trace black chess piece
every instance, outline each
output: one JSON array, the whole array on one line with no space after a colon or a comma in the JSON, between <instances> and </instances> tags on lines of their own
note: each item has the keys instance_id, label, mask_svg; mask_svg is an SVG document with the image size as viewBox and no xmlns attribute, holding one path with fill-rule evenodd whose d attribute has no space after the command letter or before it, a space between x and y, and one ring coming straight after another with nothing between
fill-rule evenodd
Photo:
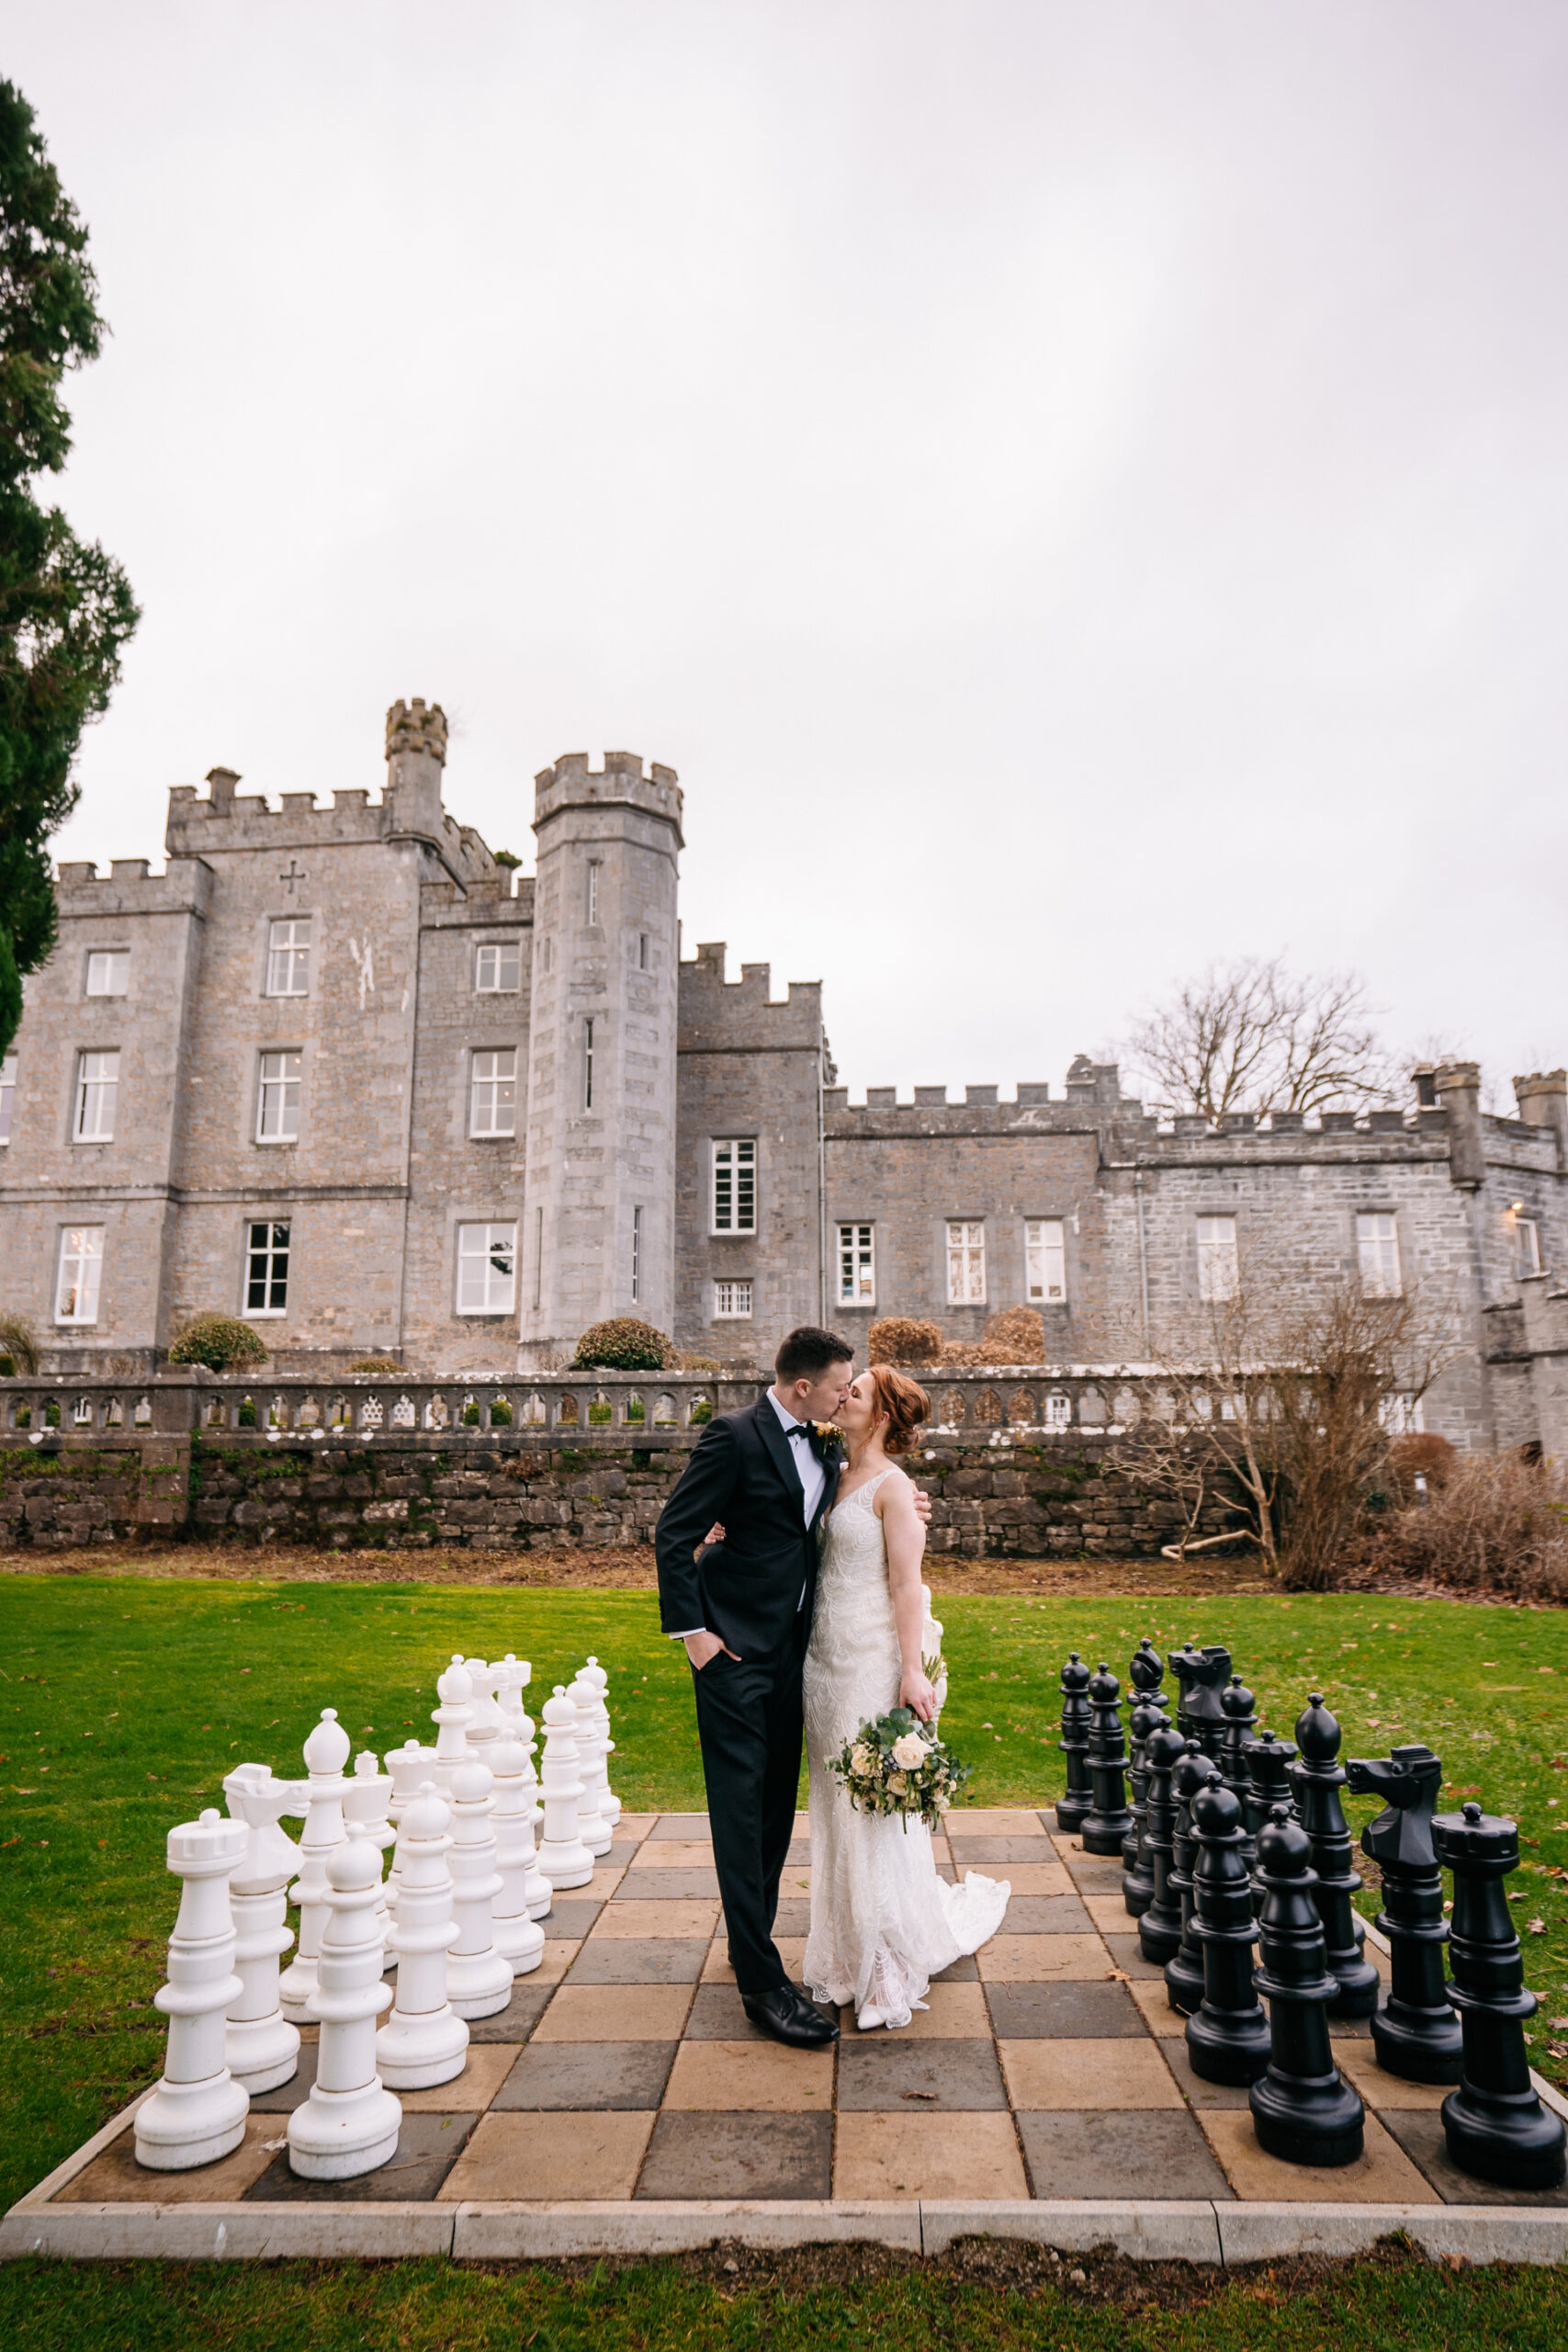
<instances>
[{"instance_id":1,"label":"black chess piece","mask_svg":"<svg viewBox=\"0 0 1568 2352\"><path fill-rule=\"evenodd\" d=\"M1140 1917L1154 1896L1154 1877L1146 1842L1147 1791L1146 1741L1156 1729L1170 1727L1163 1708L1148 1702L1134 1707L1130 1724L1130 1809L1133 1826L1123 1848L1122 1888L1124 1905L1131 1917ZM1129 1845L1133 1850L1131 1863L1127 1860Z\"/></svg>"},{"instance_id":2,"label":"black chess piece","mask_svg":"<svg viewBox=\"0 0 1568 2352\"><path fill-rule=\"evenodd\" d=\"M1205 1753L1217 1757L1224 1721L1218 1695L1232 1673L1231 1651L1220 1645L1198 1645L1191 1641L1169 1654L1168 1665L1179 1682L1177 1725L1185 1737L1197 1737Z\"/></svg>"},{"instance_id":3,"label":"black chess piece","mask_svg":"<svg viewBox=\"0 0 1568 2352\"><path fill-rule=\"evenodd\" d=\"M1129 1808L1133 1817L1122 1847L1124 1901L1127 1878L1136 1873L1141 1817L1140 1814L1142 1761L1141 1742L1150 1725L1138 1724L1140 1711L1152 1707L1163 1711L1163 1659L1145 1635L1129 1664L1130 1708L1128 1724L1129 1770Z\"/></svg>"},{"instance_id":4,"label":"black chess piece","mask_svg":"<svg viewBox=\"0 0 1568 2352\"><path fill-rule=\"evenodd\" d=\"M1080 1826L1084 1852L1120 1858L1131 1819L1125 1791L1126 1753L1120 1712L1120 1681L1102 1661L1089 1687L1091 1713L1089 1763L1092 1789L1092 1803Z\"/></svg>"},{"instance_id":5,"label":"black chess piece","mask_svg":"<svg viewBox=\"0 0 1568 2352\"><path fill-rule=\"evenodd\" d=\"M1224 1720L1218 1759L1224 1782L1240 1799L1244 1814L1251 1788L1247 1750L1257 1731L1257 1719L1254 1694L1235 1673L1219 1696Z\"/></svg>"},{"instance_id":6,"label":"black chess piece","mask_svg":"<svg viewBox=\"0 0 1568 2352\"><path fill-rule=\"evenodd\" d=\"M1269 2003L1270 2052L1266 2073L1251 2086L1248 2101L1258 2143L1267 2152L1287 2162L1326 2168L1354 2162L1364 2150L1364 2108L1356 2090L1343 2080L1332 2060L1326 2011L1338 1987L1327 1967L1308 1836L1282 1805L1276 1805L1258 1834L1258 1862L1266 1891L1259 1924L1261 1963L1253 1976L1256 1988Z\"/></svg>"},{"instance_id":7,"label":"black chess piece","mask_svg":"<svg viewBox=\"0 0 1568 2352\"><path fill-rule=\"evenodd\" d=\"M1294 1744L1279 1739L1271 1730L1264 1729L1247 1749L1250 1794L1245 1802L1247 1824L1254 1840L1276 1805L1283 1804L1290 1817L1298 1818L1289 1770L1298 1758ZM1254 1913L1260 1914L1266 1891L1255 1854L1252 1879Z\"/></svg>"},{"instance_id":8,"label":"black chess piece","mask_svg":"<svg viewBox=\"0 0 1568 2352\"><path fill-rule=\"evenodd\" d=\"M1155 1891L1138 1921L1140 1948L1145 1960L1163 1967L1180 1949L1182 1922L1178 1897L1170 1884L1176 1811L1172 1784L1173 1770L1187 1750L1185 1740L1178 1730L1166 1724L1151 1733L1145 1744L1145 1758L1147 1776L1145 1844Z\"/></svg>"},{"instance_id":9,"label":"black chess piece","mask_svg":"<svg viewBox=\"0 0 1568 2352\"><path fill-rule=\"evenodd\" d=\"M1055 1809L1058 1830L1070 1835L1078 1832L1090 1805L1092 1791L1088 1768L1089 1736L1091 1720L1088 1691L1091 1672L1075 1651L1061 1670L1060 1680L1062 1692L1061 1736L1057 1744L1066 1759L1066 1784L1064 1795L1057 1800Z\"/></svg>"},{"instance_id":10,"label":"black chess piece","mask_svg":"<svg viewBox=\"0 0 1568 2352\"><path fill-rule=\"evenodd\" d=\"M1180 1938L1178 1950L1167 1963L1164 1973L1168 2000L1177 2010L1190 2015L1199 2007L1204 1993L1203 1950L1194 1932L1193 1866L1198 1856L1191 1815L1192 1803L1199 1792L1219 1781L1218 1765L1203 1753L1197 1741L1190 1737L1171 1776L1175 1813L1169 1888L1179 1905Z\"/></svg>"},{"instance_id":11,"label":"black chess piece","mask_svg":"<svg viewBox=\"0 0 1568 2352\"><path fill-rule=\"evenodd\" d=\"M1313 1692L1294 1728L1301 1756L1291 1775L1303 1826L1308 1836L1316 1879L1316 1898L1325 1930L1327 1965L1339 1988L1329 2013L1337 2017L1371 2017L1377 2008L1381 1986L1375 1967L1363 1956L1364 1926L1352 1909L1352 1897L1362 1883L1351 1861L1352 1844L1340 1797L1348 1776L1337 1759L1342 1736L1340 1724L1325 1706L1321 1692Z\"/></svg>"},{"instance_id":12,"label":"black chess piece","mask_svg":"<svg viewBox=\"0 0 1568 2352\"><path fill-rule=\"evenodd\" d=\"M1193 1930L1203 1955L1203 1984L1201 2006L1189 2018L1185 2037L1193 2071L1205 2080L1228 2085L1250 2085L1266 2071L1270 2051L1269 2026L1254 1987L1252 1948L1256 1934L1240 1802L1232 1789L1213 1781L1194 1794L1190 1810L1195 1845Z\"/></svg>"},{"instance_id":13,"label":"black chess piece","mask_svg":"<svg viewBox=\"0 0 1568 2352\"><path fill-rule=\"evenodd\" d=\"M1464 2063L1460 2086L1443 2101L1441 2112L1450 2157L1464 2172L1518 2191L1553 2188L1565 2178L1564 2122L1543 2106L1530 2080L1523 2028L1539 2005L1523 1984L1522 1956L1502 1883L1519 1861L1517 1825L1506 1816L1489 1816L1472 1801L1460 1814L1436 1815L1431 1826L1437 1860L1453 1873L1454 1896L1450 1944L1450 1998L1461 2016Z\"/></svg>"},{"instance_id":14,"label":"black chess piece","mask_svg":"<svg viewBox=\"0 0 1568 2352\"><path fill-rule=\"evenodd\" d=\"M1385 2003L1370 2018L1379 2063L1386 2071L1405 2079L1429 2083L1457 2083L1461 2079L1462 2039L1461 2024L1445 1991L1442 1954L1449 1933L1443 1912L1443 1883L1432 1839L1432 1819L1441 1783L1442 1763L1427 1746L1413 1744L1394 1747L1387 1759L1348 1759L1345 1767L1351 1792L1382 1796L1386 1809L1363 1828L1359 1844L1381 1872L1383 1904L1376 1923L1390 1942L1392 1983Z\"/></svg>"}]
</instances>

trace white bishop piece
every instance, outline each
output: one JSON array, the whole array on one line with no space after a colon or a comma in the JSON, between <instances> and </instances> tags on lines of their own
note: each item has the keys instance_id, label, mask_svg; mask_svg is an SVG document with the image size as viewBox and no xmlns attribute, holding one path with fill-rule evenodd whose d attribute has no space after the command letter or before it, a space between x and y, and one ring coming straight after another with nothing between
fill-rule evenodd
<instances>
[{"instance_id":1,"label":"white bishop piece","mask_svg":"<svg viewBox=\"0 0 1568 2352\"><path fill-rule=\"evenodd\" d=\"M317 1956L332 1892L324 1867L345 1836L342 1800L348 1784L342 1772L350 1752L349 1736L337 1722L335 1710L328 1708L306 1741L302 1753L310 1773L307 1813L299 1848L300 1876L289 1893L300 1912L296 1957L280 1980L280 2002L285 2018L299 2025L314 2016L309 2003L316 1983Z\"/></svg>"},{"instance_id":2,"label":"white bishop piece","mask_svg":"<svg viewBox=\"0 0 1568 2352\"><path fill-rule=\"evenodd\" d=\"M241 1989L229 2007L224 2056L231 2075L251 2095L260 2094L290 2080L297 2070L300 2038L297 2028L283 2018L279 2002L279 1962L295 1939L287 1923L287 1888L299 1860L296 1847L278 1826L281 1815L298 1810L303 1796L299 1783L276 1780L269 1766L248 1761L234 1768L222 1781L230 1817L248 1827L247 1849L230 1879L231 1909L236 1932L235 1961Z\"/></svg>"},{"instance_id":3,"label":"white bishop piece","mask_svg":"<svg viewBox=\"0 0 1568 2352\"><path fill-rule=\"evenodd\" d=\"M225 2012L243 1988L233 1970L236 1939L230 1910L229 1875L246 1858L249 1827L208 1808L195 1823L183 1824L167 1833L167 1867L183 1881L179 1911L168 1951L168 1981L154 1996L155 2004L170 2019L164 2077L135 2116L135 2148L139 2162L153 2169L178 2170L212 2163L234 2151L243 2138L250 2098L224 2064Z\"/></svg>"},{"instance_id":4,"label":"white bishop piece","mask_svg":"<svg viewBox=\"0 0 1568 2352\"><path fill-rule=\"evenodd\" d=\"M563 1686L558 1685L542 1710L545 1736L542 1778L544 1832L537 1856L539 1869L556 1893L589 1883L592 1875L594 1859L578 1831L578 1804L582 1792L576 1736L577 1713Z\"/></svg>"},{"instance_id":5,"label":"white bishop piece","mask_svg":"<svg viewBox=\"0 0 1568 2352\"><path fill-rule=\"evenodd\" d=\"M357 1823L366 1829L380 1855L394 1845L396 1831L388 1813L393 1786L390 1776L380 1771L378 1759L373 1752L364 1751L356 1758L354 1776L347 1781L342 1804L345 1824ZM384 1883L378 1894L377 1924L384 1941L390 1933L392 1919Z\"/></svg>"},{"instance_id":6,"label":"white bishop piece","mask_svg":"<svg viewBox=\"0 0 1568 2352\"><path fill-rule=\"evenodd\" d=\"M376 2071L376 2018L392 1996L382 1978L382 1942L375 1925L380 1882L379 1852L360 1825L355 1825L324 1864L330 1907L319 1946L318 1982L310 1996L310 2014L320 2022L316 2075L307 2100L289 2115L287 2134L291 2169L305 2178L334 2180L356 2177L385 2164L396 2151L402 2112L400 2101L385 2088Z\"/></svg>"},{"instance_id":7,"label":"white bishop piece","mask_svg":"<svg viewBox=\"0 0 1568 2352\"><path fill-rule=\"evenodd\" d=\"M581 1788L578 1803L578 1830L581 1841L595 1858L607 1852L612 1842L612 1826L603 1811L603 1799L608 1794L604 1752L605 1742L598 1728L599 1695L586 1667L581 1669L567 1696L576 1711L576 1735Z\"/></svg>"},{"instance_id":8,"label":"white bishop piece","mask_svg":"<svg viewBox=\"0 0 1568 2352\"><path fill-rule=\"evenodd\" d=\"M530 1883L539 1879L534 1843L534 1807L522 1773L526 1758L520 1743L510 1735L493 1744L487 1754L494 1777L494 1799L491 1821L496 1841L496 1865L501 1885L491 1906L494 1944L517 1976L539 1967L545 1944L544 1932L530 1915ZM548 1881L542 1881L548 1901Z\"/></svg>"},{"instance_id":9,"label":"white bishop piece","mask_svg":"<svg viewBox=\"0 0 1568 2352\"><path fill-rule=\"evenodd\" d=\"M447 1997L447 1955L459 1932L453 1912L454 1887L446 1859L454 1843L449 1832L451 1810L429 1779L404 1807L397 1849L400 1881L399 1914L393 1941L399 1962L396 2003L376 2037L376 2060L383 2082L395 2091L426 2088L449 2081L464 2069L469 2038L468 2024L453 2011Z\"/></svg>"},{"instance_id":10,"label":"white bishop piece","mask_svg":"<svg viewBox=\"0 0 1568 2352\"><path fill-rule=\"evenodd\" d=\"M459 1932L447 1955L446 1996L459 2018L483 2018L507 2007L512 1996L513 1966L495 1948L491 1905L502 1884L496 1869L496 1842L491 1827L493 1777L488 1765L471 1760L456 1768L451 1785L454 1840L451 1860L454 1911Z\"/></svg>"}]
</instances>

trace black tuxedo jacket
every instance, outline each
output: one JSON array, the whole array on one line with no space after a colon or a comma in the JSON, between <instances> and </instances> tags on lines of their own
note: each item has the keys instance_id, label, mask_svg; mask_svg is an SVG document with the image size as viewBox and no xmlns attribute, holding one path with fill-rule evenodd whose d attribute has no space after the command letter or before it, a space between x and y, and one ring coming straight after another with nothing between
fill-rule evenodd
<instances>
[{"instance_id":1,"label":"black tuxedo jacket","mask_svg":"<svg viewBox=\"0 0 1568 2352\"><path fill-rule=\"evenodd\" d=\"M815 1594L821 1520L834 1500L840 1466L836 1451L826 1459L824 1490L809 1527L806 1524L803 1484L792 1457L795 1450L765 1392L754 1406L716 1417L707 1425L660 1519L655 1537L662 1628L668 1634L706 1626L744 1660L775 1657L808 1630ZM716 1520L726 1526L726 1539L694 1555Z\"/></svg>"}]
</instances>

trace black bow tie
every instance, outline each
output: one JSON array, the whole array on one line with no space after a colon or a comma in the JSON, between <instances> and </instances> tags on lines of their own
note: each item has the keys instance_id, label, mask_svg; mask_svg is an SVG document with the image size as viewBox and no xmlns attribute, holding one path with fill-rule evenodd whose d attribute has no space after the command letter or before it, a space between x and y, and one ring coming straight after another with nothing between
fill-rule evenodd
<instances>
[{"instance_id":1,"label":"black bow tie","mask_svg":"<svg viewBox=\"0 0 1568 2352\"><path fill-rule=\"evenodd\" d=\"M790 1439L805 1439L808 1441L812 1433L807 1426L801 1424L796 1424L788 1430L787 1434Z\"/></svg>"}]
</instances>

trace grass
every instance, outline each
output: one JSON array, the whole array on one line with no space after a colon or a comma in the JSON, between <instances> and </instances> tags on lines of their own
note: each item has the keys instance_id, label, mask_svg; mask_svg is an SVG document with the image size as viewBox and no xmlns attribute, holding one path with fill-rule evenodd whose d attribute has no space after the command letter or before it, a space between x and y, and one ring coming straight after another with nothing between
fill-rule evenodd
<instances>
[{"instance_id":1,"label":"grass","mask_svg":"<svg viewBox=\"0 0 1568 2352\"><path fill-rule=\"evenodd\" d=\"M426 1730L435 1676L454 1649L535 1659L534 1705L591 1651L612 1669L615 1785L630 1809L701 1807L703 1795L683 1654L660 1638L651 1595L519 1589L10 1577L5 1580L0 1685L0 2208L39 2179L159 2071L164 2026L151 2005L176 1901L162 1856L166 1828L220 1798L221 1774L243 1757L298 1772L299 1744L322 1705L334 1705L355 1742L383 1750ZM1568 2083L1568 2043L1546 2021L1568 2014L1568 1614L1371 1596L1227 1597L1224 1602L970 1596L939 1598L953 1684L943 1730L976 1765L974 1803L1041 1803L1059 1790L1056 1673L1069 1646L1122 1666L1138 1637L1228 1639L1269 1723L1287 1736L1309 1689L1321 1688L1346 1727L1346 1753L1381 1754L1393 1740L1426 1738L1444 1758L1451 1803L1471 1792L1521 1820L1526 1864L1517 1882L1530 1984L1544 1998L1530 2054L1548 2076ZM591 2287L542 2270L502 2278L403 2264L384 2271L332 2270L330 2294L300 2270L184 2272L165 2297L141 2268L51 2274L24 2334L4 2323L7 2299L25 2298L26 2265L0 2278L0 2341L156 2346L196 2324L227 2340L307 2343L588 2342L607 2346L663 2342L906 2342L918 2333L964 2344L1055 2342L1045 2303L987 2283L974 2312L924 2307L918 2276L866 2303L761 2285L733 2294L664 2265ZM1366 2286L1369 2344L1529 2342L1537 2284L1477 2286L1466 2334L1416 2325L1421 2297L1450 2290L1422 2267ZM1254 2308L1238 2335L1215 2303L1181 2321L1181 2344L1313 2345L1331 2323ZM1141 2333L1096 2335L1064 2303L1079 2342L1141 2344Z\"/></svg>"}]
</instances>

